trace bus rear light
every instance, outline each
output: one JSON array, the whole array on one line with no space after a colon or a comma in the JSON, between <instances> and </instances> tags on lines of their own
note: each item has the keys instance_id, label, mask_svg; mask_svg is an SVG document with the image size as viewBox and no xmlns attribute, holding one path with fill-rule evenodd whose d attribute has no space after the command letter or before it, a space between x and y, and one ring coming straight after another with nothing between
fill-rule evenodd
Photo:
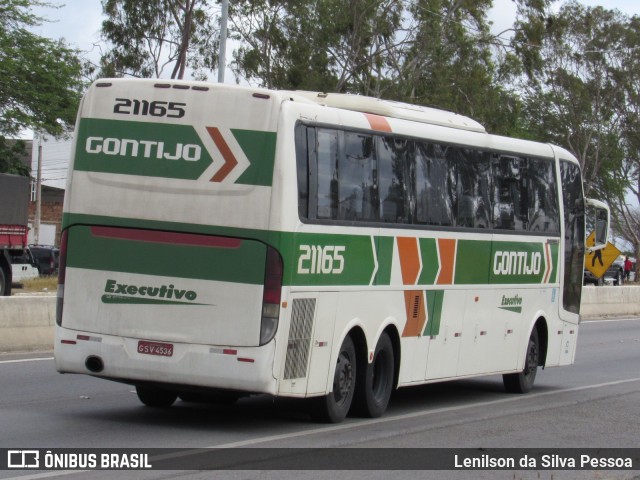
<instances>
[{"instance_id":1,"label":"bus rear light","mask_svg":"<svg viewBox=\"0 0 640 480\"><path fill-rule=\"evenodd\" d=\"M279 253L271 247L267 248L264 285L262 307L262 312L260 336L260 345L264 345L273 339L277 330L280 310L280 306L283 271L283 264Z\"/></svg>"},{"instance_id":2,"label":"bus rear light","mask_svg":"<svg viewBox=\"0 0 640 480\"><path fill-rule=\"evenodd\" d=\"M64 230L61 236L59 256L58 284L56 306L56 324L61 327L63 310L64 288L66 273L67 252L68 242L68 230Z\"/></svg>"}]
</instances>

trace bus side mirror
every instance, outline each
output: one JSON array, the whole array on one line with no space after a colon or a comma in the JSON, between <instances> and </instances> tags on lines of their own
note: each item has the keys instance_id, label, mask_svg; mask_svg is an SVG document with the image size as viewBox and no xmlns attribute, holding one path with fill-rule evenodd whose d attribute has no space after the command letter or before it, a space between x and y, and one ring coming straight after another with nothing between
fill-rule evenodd
<instances>
[{"instance_id":1,"label":"bus side mirror","mask_svg":"<svg viewBox=\"0 0 640 480\"><path fill-rule=\"evenodd\" d=\"M590 218L587 219L588 222L593 224L595 233L594 245L587 245L587 251L594 251L602 249L608 244L609 240L610 218L610 211L607 205L600 201L592 199L587 199L587 205L592 208L588 208Z\"/></svg>"}]
</instances>

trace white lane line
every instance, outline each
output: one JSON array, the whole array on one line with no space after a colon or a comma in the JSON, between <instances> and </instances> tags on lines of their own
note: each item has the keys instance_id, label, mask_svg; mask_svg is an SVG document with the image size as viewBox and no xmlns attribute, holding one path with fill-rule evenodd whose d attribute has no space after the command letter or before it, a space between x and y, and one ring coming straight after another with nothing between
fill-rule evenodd
<instances>
[{"instance_id":1,"label":"white lane line","mask_svg":"<svg viewBox=\"0 0 640 480\"><path fill-rule=\"evenodd\" d=\"M1 364L17 363L30 362L41 361L54 360L54 357L40 357L38 358L19 359L9 360L1 360L0 363Z\"/></svg>"},{"instance_id":2,"label":"white lane line","mask_svg":"<svg viewBox=\"0 0 640 480\"><path fill-rule=\"evenodd\" d=\"M321 433L333 432L358 428L398 421L414 419L421 417L429 416L475 408L533 399L559 394L568 393L613 386L636 382L640 382L640 377L630 379L578 387L575 387L521 396L512 397L451 407L420 411L407 414L370 419L364 422L348 423L332 426L307 430L285 434L256 438L242 441L210 446L205 448L236 448L263 443L289 439Z\"/></svg>"},{"instance_id":3,"label":"white lane line","mask_svg":"<svg viewBox=\"0 0 640 480\"><path fill-rule=\"evenodd\" d=\"M594 320L581 320L581 324L594 323L604 323L621 322L636 321L640 321L640 317L631 317L627 318L614 318L610 319Z\"/></svg>"},{"instance_id":4,"label":"white lane line","mask_svg":"<svg viewBox=\"0 0 640 480\"><path fill-rule=\"evenodd\" d=\"M204 447L206 449L239 448L264 443L290 439L324 433L353 429L392 422L464 410L468 409L515 402L561 394L608 387L636 382L640 382L640 377L629 379L557 390L522 396L511 397L495 400L429 410L425 410L402 415L391 416L368 420L306 430L284 434L260 437L243 441L220 444ZM35 480L59 476L59 477L90 472L86 470L66 470L64 471L54 471L9 478L4 480ZM203 448L195 448L184 451L152 457L150 461L185 457L195 454L202 454Z\"/></svg>"}]
</instances>

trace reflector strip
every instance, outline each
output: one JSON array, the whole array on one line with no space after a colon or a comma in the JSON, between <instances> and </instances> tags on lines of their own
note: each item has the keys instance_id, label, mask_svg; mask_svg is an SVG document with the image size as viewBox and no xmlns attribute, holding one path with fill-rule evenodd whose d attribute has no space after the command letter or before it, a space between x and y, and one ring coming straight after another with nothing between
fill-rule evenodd
<instances>
[{"instance_id":1,"label":"reflector strip","mask_svg":"<svg viewBox=\"0 0 640 480\"><path fill-rule=\"evenodd\" d=\"M238 351L236 349L232 349L216 348L212 347L209 351L214 354L233 355L237 355Z\"/></svg>"},{"instance_id":2,"label":"reflector strip","mask_svg":"<svg viewBox=\"0 0 640 480\"><path fill-rule=\"evenodd\" d=\"M61 340L62 345L63 344L75 345L78 343L74 340L64 340L65 339Z\"/></svg>"},{"instance_id":3,"label":"reflector strip","mask_svg":"<svg viewBox=\"0 0 640 480\"><path fill-rule=\"evenodd\" d=\"M254 363L255 361L254 359L248 358L239 357L237 360L240 362L250 363Z\"/></svg>"},{"instance_id":4,"label":"reflector strip","mask_svg":"<svg viewBox=\"0 0 640 480\"><path fill-rule=\"evenodd\" d=\"M77 335L77 340L92 341L97 342L101 342L103 338L99 337L94 337L86 335Z\"/></svg>"},{"instance_id":5,"label":"reflector strip","mask_svg":"<svg viewBox=\"0 0 640 480\"><path fill-rule=\"evenodd\" d=\"M91 235L98 237L136 241L165 244L176 244L183 245L233 249L241 247L242 239L206 235L160 231L147 230L123 228L103 227L93 226L91 229Z\"/></svg>"}]
</instances>

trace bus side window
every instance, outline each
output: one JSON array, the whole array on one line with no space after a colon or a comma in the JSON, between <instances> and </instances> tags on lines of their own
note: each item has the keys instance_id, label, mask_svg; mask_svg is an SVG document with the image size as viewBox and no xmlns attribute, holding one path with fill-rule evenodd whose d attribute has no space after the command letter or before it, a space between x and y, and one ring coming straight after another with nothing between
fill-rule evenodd
<instances>
[{"instance_id":1,"label":"bus side window","mask_svg":"<svg viewBox=\"0 0 640 480\"><path fill-rule=\"evenodd\" d=\"M389 137L376 137L376 154L378 161L380 208L380 218L384 223L410 223L410 214L409 197L407 189L409 185L408 152L411 141Z\"/></svg>"},{"instance_id":2,"label":"bus side window","mask_svg":"<svg viewBox=\"0 0 640 480\"><path fill-rule=\"evenodd\" d=\"M317 129L317 135L315 147L317 163L317 189L316 206L315 218L322 219L338 219L338 206L339 202L338 189L338 132L334 130L324 129Z\"/></svg>"},{"instance_id":3,"label":"bus side window","mask_svg":"<svg viewBox=\"0 0 640 480\"><path fill-rule=\"evenodd\" d=\"M311 170L310 168L311 164L310 159L313 150L308 147L313 144L308 141L308 135L310 135L313 129L301 124L296 126L295 131L296 164L297 168L298 200L298 211L300 219L307 219L309 210L309 181Z\"/></svg>"},{"instance_id":4,"label":"bus side window","mask_svg":"<svg viewBox=\"0 0 640 480\"><path fill-rule=\"evenodd\" d=\"M526 178L526 160L518 157L503 155L493 155L492 166L496 182L496 187L494 193L494 200L493 211L496 229L520 231L527 230L528 222Z\"/></svg>"},{"instance_id":5,"label":"bus side window","mask_svg":"<svg viewBox=\"0 0 640 480\"><path fill-rule=\"evenodd\" d=\"M552 160L533 158L529 158L528 179L529 177L529 193L528 197L529 201L529 223L528 230L536 232L540 232L559 233L559 218L557 200L557 187L555 173L555 164Z\"/></svg>"},{"instance_id":6,"label":"bus side window","mask_svg":"<svg viewBox=\"0 0 640 480\"><path fill-rule=\"evenodd\" d=\"M447 226L454 226L454 216L455 182L452 178L446 155L447 147L434 144L415 142L415 196L416 210L414 223L419 224Z\"/></svg>"},{"instance_id":7,"label":"bus side window","mask_svg":"<svg viewBox=\"0 0 640 480\"><path fill-rule=\"evenodd\" d=\"M373 139L371 135L345 131L341 132L342 139L338 163L339 207L337 219L353 221L377 221L379 217L379 205L378 196L377 173L374 160Z\"/></svg>"}]
</instances>

